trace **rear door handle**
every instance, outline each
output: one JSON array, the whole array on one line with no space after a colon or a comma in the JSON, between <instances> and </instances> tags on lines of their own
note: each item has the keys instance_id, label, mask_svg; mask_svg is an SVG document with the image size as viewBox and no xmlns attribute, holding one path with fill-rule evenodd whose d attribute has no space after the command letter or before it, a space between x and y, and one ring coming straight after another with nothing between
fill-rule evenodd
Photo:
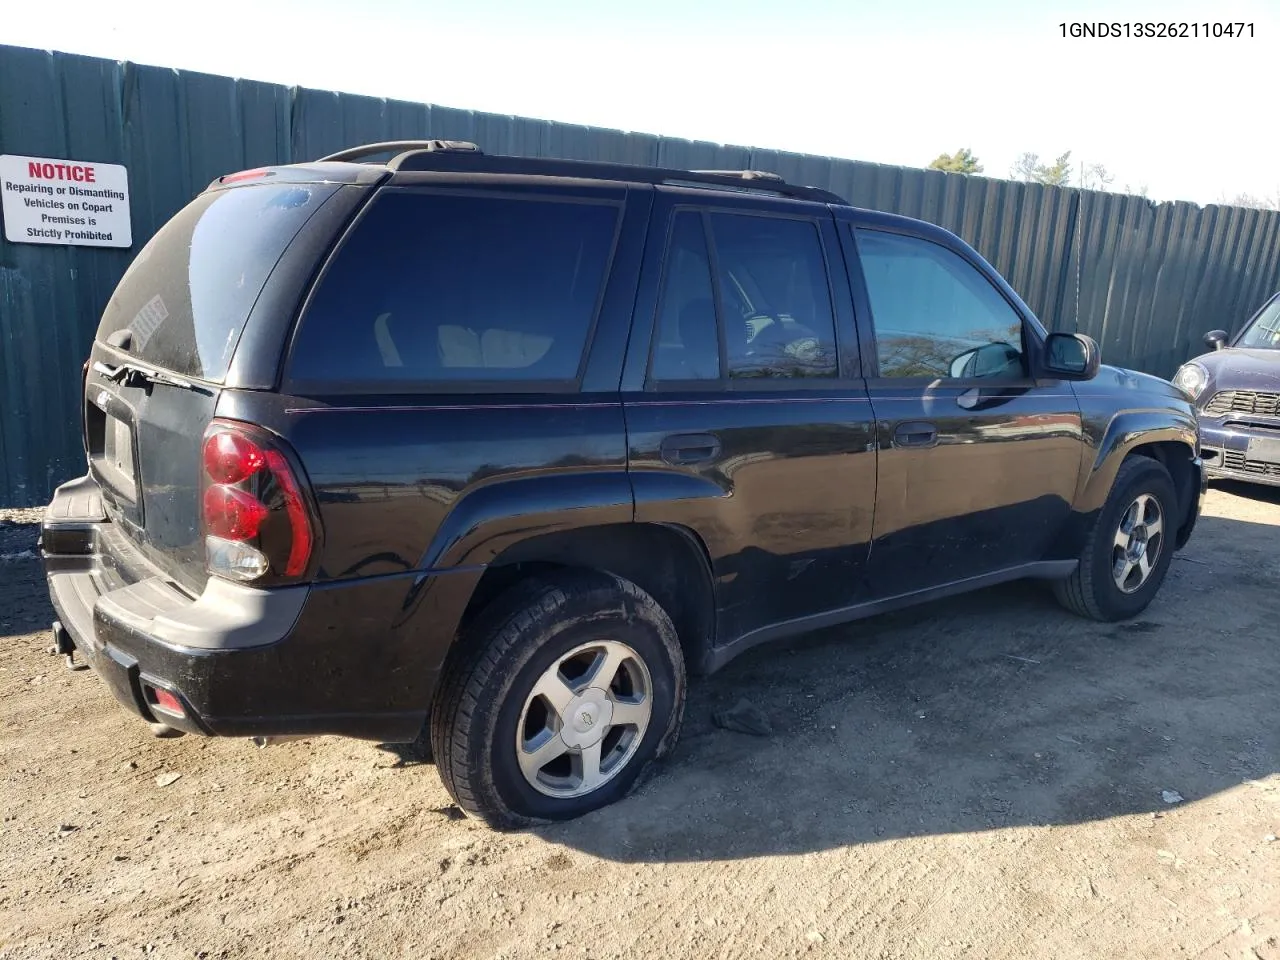
<instances>
[{"instance_id":1,"label":"rear door handle","mask_svg":"<svg viewBox=\"0 0 1280 960\"><path fill-rule=\"evenodd\" d=\"M714 460L720 454L721 446L719 439L711 434L678 434L669 436L663 439L660 446L661 457L667 463L674 466L686 466L704 463Z\"/></svg>"},{"instance_id":2,"label":"rear door handle","mask_svg":"<svg viewBox=\"0 0 1280 960\"><path fill-rule=\"evenodd\" d=\"M932 423L921 421L903 422L897 426L893 434L894 445L898 447L908 447L923 448L936 446L938 439L937 427Z\"/></svg>"}]
</instances>

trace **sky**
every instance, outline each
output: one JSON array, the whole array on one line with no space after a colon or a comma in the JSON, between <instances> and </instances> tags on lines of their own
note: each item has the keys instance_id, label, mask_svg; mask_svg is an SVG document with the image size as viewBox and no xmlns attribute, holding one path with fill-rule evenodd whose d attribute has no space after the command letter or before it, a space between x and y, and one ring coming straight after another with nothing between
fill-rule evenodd
<instances>
[{"instance_id":1,"label":"sky","mask_svg":"<svg viewBox=\"0 0 1280 960\"><path fill-rule=\"evenodd\" d=\"M200 5L198 21L181 2L58 0L56 4L18 3L0 21L0 42L276 82L649 133L911 166L926 166L937 154L968 146L992 176L1005 177L1019 154L1029 151L1048 161L1069 149L1075 162L1103 164L1116 177L1110 188L1145 189L1152 199L1216 202L1244 193L1280 200L1280 138L1273 75L1280 58L1280 0L771 0L648 0L644 3L576 0L504 0L339 2L282 0ZM1062 36L1061 22L1227 21L1254 23L1253 38L1079 39Z\"/></svg>"}]
</instances>

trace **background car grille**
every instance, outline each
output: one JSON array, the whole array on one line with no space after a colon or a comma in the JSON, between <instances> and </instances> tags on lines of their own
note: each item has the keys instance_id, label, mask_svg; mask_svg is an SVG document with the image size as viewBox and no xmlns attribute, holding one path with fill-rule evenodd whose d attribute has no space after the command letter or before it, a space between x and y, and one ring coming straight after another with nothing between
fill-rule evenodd
<instances>
[{"instance_id":1,"label":"background car grille","mask_svg":"<svg viewBox=\"0 0 1280 960\"><path fill-rule=\"evenodd\" d=\"M1280 416L1280 393L1251 391L1224 391L1215 395L1205 407L1205 412L1214 415L1220 415L1230 413L1241 413Z\"/></svg>"},{"instance_id":2,"label":"background car grille","mask_svg":"<svg viewBox=\"0 0 1280 960\"><path fill-rule=\"evenodd\" d=\"M1248 460L1244 452L1223 450L1223 468L1236 471L1267 476L1275 476L1280 477L1280 464L1273 464L1260 461Z\"/></svg>"}]
</instances>

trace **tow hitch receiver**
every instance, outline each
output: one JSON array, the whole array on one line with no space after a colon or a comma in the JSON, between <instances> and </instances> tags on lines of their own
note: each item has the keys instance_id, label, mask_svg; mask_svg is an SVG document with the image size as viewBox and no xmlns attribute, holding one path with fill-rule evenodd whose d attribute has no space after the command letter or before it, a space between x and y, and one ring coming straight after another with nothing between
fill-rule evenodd
<instances>
[{"instance_id":1,"label":"tow hitch receiver","mask_svg":"<svg viewBox=\"0 0 1280 960\"><path fill-rule=\"evenodd\" d=\"M54 641L54 645L49 649L52 655L62 655L65 659L65 663L68 669L75 671L86 669L88 664L74 660L76 647L71 635L61 622L55 620L51 627Z\"/></svg>"}]
</instances>

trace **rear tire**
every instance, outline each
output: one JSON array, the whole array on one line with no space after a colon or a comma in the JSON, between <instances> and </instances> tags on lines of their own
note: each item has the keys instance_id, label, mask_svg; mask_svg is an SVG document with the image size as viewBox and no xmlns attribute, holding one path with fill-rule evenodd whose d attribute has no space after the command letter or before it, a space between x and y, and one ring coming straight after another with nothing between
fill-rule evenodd
<instances>
[{"instance_id":1,"label":"rear tire","mask_svg":"<svg viewBox=\"0 0 1280 960\"><path fill-rule=\"evenodd\" d=\"M651 596L627 580L599 571L571 571L518 583L478 615L444 672L430 718L431 747L444 785L462 810L497 827L518 827L541 821L570 819L619 800L675 745L682 719L686 682L683 658L672 621Z\"/></svg>"},{"instance_id":2,"label":"rear tire","mask_svg":"<svg viewBox=\"0 0 1280 960\"><path fill-rule=\"evenodd\" d=\"M1175 486L1166 468L1156 460L1136 454L1122 462L1107 500L1095 519L1074 574L1052 585L1059 603L1079 616L1109 623L1130 618L1142 612L1153 600L1166 575L1173 555L1179 514Z\"/></svg>"}]
</instances>

